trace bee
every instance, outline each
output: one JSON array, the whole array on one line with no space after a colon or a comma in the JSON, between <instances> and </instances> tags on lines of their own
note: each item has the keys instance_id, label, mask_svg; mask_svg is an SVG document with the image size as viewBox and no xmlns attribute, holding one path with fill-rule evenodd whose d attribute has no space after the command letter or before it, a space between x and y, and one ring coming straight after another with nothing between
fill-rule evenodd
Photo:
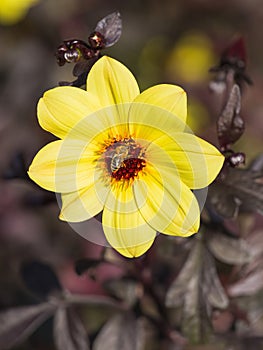
<instances>
[{"instance_id":1,"label":"bee","mask_svg":"<svg viewBox=\"0 0 263 350\"><path fill-rule=\"evenodd\" d=\"M110 168L113 173L120 169L125 159L127 159L127 158L129 154L129 147L127 146L122 145L117 147L116 146L115 153L111 159Z\"/></svg>"},{"instance_id":2,"label":"bee","mask_svg":"<svg viewBox=\"0 0 263 350\"><path fill-rule=\"evenodd\" d=\"M101 56L101 50L109 47L115 44L120 39L122 28L122 20L119 12L114 12L100 20L97 24L95 29L89 36L87 42L79 39L75 39L65 40L57 49L55 55L59 66L62 66L67 63L74 63L73 74L77 79L72 82L60 82L59 85L68 85L80 87L85 84L88 72L89 72L92 66Z\"/></svg>"}]
</instances>

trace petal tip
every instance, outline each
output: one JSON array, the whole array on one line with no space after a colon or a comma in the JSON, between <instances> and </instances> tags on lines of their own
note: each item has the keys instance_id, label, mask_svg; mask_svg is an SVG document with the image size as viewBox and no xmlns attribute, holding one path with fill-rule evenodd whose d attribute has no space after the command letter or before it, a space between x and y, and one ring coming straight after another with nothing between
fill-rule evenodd
<instances>
[{"instance_id":1,"label":"petal tip","mask_svg":"<svg viewBox=\"0 0 263 350\"><path fill-rule=\"evenodd\" d=\"M59 219L60 220L66 222L67 220L63 214L62 211L61 211L58 217Z\"/></svg>"},{"instance_id":2,"label":"petal tip","mask_svg":"<svg viewBox=\"0 0 263 350\"><path fill-rule=\"evenodd\" d=\"M118 248L114 247L114 248L118 253L127 258L138 258L140 257L147 252L150 248L153 242L151 242L150 246L145 247L138 246L122 248Z\"/></svg>"}]
</instances>

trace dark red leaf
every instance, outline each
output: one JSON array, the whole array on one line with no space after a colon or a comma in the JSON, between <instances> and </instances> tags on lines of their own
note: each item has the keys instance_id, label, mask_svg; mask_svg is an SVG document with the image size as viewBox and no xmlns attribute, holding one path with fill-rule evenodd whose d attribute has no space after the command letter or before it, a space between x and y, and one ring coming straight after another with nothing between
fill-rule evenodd
<instances>
[{"instance_id":1,"label":"dark red leaf","mask_svg":"<svg viewBox=\"0 0 263 350\"><path fill-rule=\"evenodd\" d=\"M52 268L48 265L44 263L37 261L32 261L24 264L23 265L20 272L24 282L27 288L38 297L44 298L48 297L51 293L56 292L61 292L62 288L58 278Z\"/></svg>"},{"instance_id":2,"label":"dark red leaf","mask_svg":"<svg viewBox=\"0 0 263 350\"><path fill-rule=\"evenodd\" d=\"M222 62L224 63L235 64L241 68L244 68L246 64L247 59L246 55L246 51L244 39L241 37L231 43L225 50L222 55Z\"/></svg>"},{"instance_id":3,"label":"dark red leaf","mask_svg":"<svg viewBox=\"0 0 263 350\"><path fill-rule=\"evenodd\" d=\"M102 260L98 259L86 258L82 259L81 259L77 261L76 260L75 266L75 270L78 275L81 275L86 272L90 269L95 268L100 264L102 263Z\"/></svg>"},{"instance_id":4,"label":"dark red leaf","mask_svg":"<svg viewBox=\"0 0 263 350\"><path fill-rule=\"evenodd\" d=\"M16 345L22 342L29 336L46 320L52 315L56 307L50 303L44 303L38 305L32 306L28 306L20 307L9 309L0 313L0 349L3 350L10 349Z\"/></svg>"},{"instance_id":5,"label":"dark red leaf","mask_svg":"<svg viewBox=\"0 0 263 350\"><path fill-rule=\"evenodd\" d=\"M220 147L223 152L228 149L230 145L234 143L240 138L244 131L244 120L240 117L241 99L241 95L239 86L236 83L232 88L228 99L226 105L223 110L217 122L217 130Z\"/></svg>"},{"instance_id":6,"label":"dark red leaf","mask_svg":"<svg viewBox=\"0 0 263 350\"><path fill-rule=\"evenodd\" d=\"M259 291L263 289L263 270L261 269L259 270L254 271L256 272L251 273L230 286L228 288L228 293L231 297L248 296L256 294Z\"/></svg>"},{"instance_id":7,"label":"dark red leaf","mask_svg":"<svg viewBox=\"0 0 263 350\"><path fill-rule=\"evenodd\" d=\"M69 308L61 306L57 310L54 317L54 338L56 346L58 350L89 350L89 343L86 330L84 326L79 317L72 308Z\"/></svg>"},{"instance_id":8,"label":"dark red leaf","mask_svg":"<svg viewBox=\"0 0 263 350\"><path fill-rule=\"evenodd\" d=\"M250 78L246 73L246 60L247 62L246 54L246 50L245 46L244 39L241 37L231 43L224 51L221 57L219 65L210 69L210 72L216 72L217 76L215 80L216 83L222 82L226 82L228 79L230 73L233 76L234 82L241 86L243 82L250 84L252 84L252 80Z\"/></svg>"},{"instance_id":9,"label":"dark red leaf","mask_svg":"<svg viewBox=\"0 0 263 350\"><path fill-rule=\"evenodd\" d=\"M209 318L211 314L212 307L225 309L228 305L228 299L219 279L217 273L214 260L212 256L205 246L203 241L197 239L185 263L178 276L172 284L169 289L166 296L166 305L169 307L177 307L182 306L183 310L182 318L181 322L183 334L192 342L198 342L203 341L211 334L211 330Z\"/></svg>"},{"instance_id":10,"label":"dark red leaf","mask_svg":"<svg viewBox=\"0 0 263 350\"><path fill-rule=\"evenodd\" d=\"M258 171L254 171L249 168L247 169L242 169L227 167L224 172L220 180L209 187L208 201L218 214L226 218L235 217L240 211L247 212L257 212L263 215L263 170Z\"/></svg>"},{"instance_id":11,"label":"dark red leaf","mask_svg":"<svg viewBox=\"0 0 263 350\"><path fill-rule=\"evenodd\" d=\"M144 350L144 341L145 339L143 326L140 321L135 319L134 315L133 316L131 313L118 315L112 318L105 324L95 340L93 350L132 350Z\"/></svg>"},{"instance_id":12,"label":"dark red leaf","mask_svg":"<svg viewBox=\"0 0 263 350\"><path fill-rule=\"evenodd\" d=\"M113 299L107 296L97 295L90 295L74 294L68 293L64 295L64 299L67 304L88 304L92 305L92 304L111 307L119 309L122 309L123 307L120 303Z\"/></svg>"},{"instance_id":13,"label":"dark red leaf","mask_svg":"<svg viewBox=\"0 0 263 350\"><path fill-rule=\"evenodd\" d=\"M250 253L249 247L245 240L240 239L236 238L232 238L220 233L214 233L214 232L208 235L208 239L207 243L210 250L217 259L225 263L230 264L244 264L250 261L252 257Z\"/></svg>"}]
</instances>

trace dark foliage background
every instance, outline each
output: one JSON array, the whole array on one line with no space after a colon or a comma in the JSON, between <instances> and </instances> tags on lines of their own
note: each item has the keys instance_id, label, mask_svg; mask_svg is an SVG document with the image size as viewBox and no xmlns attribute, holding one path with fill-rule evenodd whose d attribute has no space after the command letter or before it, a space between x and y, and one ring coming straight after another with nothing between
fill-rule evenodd
<instances>
[{"instance_id":1,"label":"dark foliage background","mask_svg":"<svg viewBox=\"0 0 263 350\"><path fill-rule=\"evenodd\" d=\"M263 349L263 221L261 216L263 204L262 184L263 82L263 54L262 46L263 16L261 0L175 0L112 1L102 0L42 0L18 23L12 26L0 26L0 90L0 248L0 349L41 350L128 349L146 350L165 349L205 350L220 349ZM83 239L67 224L58 220L59 207L53 195L38 188L26 178L26 170L36 152L54 138L39 127L36 116L36 104L44 91L55 86L62 80L72 81L72 65L58 66L54 55L58 46L64 39L75 38L85 40L100 19L114 11L121 12L124 30L118 43L104 52L126 64L136 75L142 90L152 85L165 82L182 85L189 95L189 123L196 134L217 145L217 121L225 107L225 100L220 94L211 92L211 81L217 73L208 73L209 69L218 65L223 51L238 37L244 37L247 54L247 73L253 81L253 85L238 81L242 93L240 114L245 123L245 133L233 144L232 151L246 153L246 164L235 168L230 167L220 180L210 191L210 201L202 216L203 225L200 234L190 239L180 239L158 236L153 247L144 257L134 260L124 259L112 251ZM89 228L94 238L102 232L95 219Z\"/></svg>"}]
</instances>

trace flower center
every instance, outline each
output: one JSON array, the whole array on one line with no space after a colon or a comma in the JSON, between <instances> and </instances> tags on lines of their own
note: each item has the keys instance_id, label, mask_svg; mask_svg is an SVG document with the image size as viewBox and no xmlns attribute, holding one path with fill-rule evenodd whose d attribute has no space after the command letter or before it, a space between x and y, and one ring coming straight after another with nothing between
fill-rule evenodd
<instances>
[{"instance_id":1,"label":"flower center","mask_svg":"<svg viewBox=\"0 0 263 350\"><path fill-rule=\"evenodd\" d=\"M133 180L137 177L139 173L146 165L144 149L131 138L125 138L120 141L114 140L106 149L104 153L104 157L106 165L107 170L110 175L112 179L119 181L124 180Z\"/></svg>"}]
</instances>

